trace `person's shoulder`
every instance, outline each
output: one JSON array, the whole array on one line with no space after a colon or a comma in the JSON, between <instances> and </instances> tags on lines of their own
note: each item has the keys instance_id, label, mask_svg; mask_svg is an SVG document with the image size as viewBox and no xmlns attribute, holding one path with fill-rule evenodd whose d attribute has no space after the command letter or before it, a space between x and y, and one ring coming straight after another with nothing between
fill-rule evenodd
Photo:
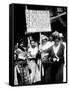
<instances>
[{"instance_id":1,"label":"person's shoulder","mask_svg":"<svg viewBox=\"0 0 69 90\"><path fill-rule=\"evenodd\" d=\"M52 50L53 46L52 44L47 50L49 51Z\"/></svg>"},{"instance_id":2,"label":"person's shoulder","mask_svg":"<svg viewBox=\"0 0 69 90\"><path fill-rule=\"evenodd\" d=\"M60 44L61 47L65 48L65 45L62 41Z\"/></svg>"},{"instance_id":3,"label":"person's shoulder","mask_svg":"<svg viewBox=\"0 0 69 90\"><path fill-rule=\"evenodd\" d=\"M38 47L33 48L37 50L38 50Z\"/></svg>"},{"instance_id":4,"label":"person's shoulder","mask_svg":"<svg viewBox=\"0 0 69 90\"><path fill-rule=\"evenodd\" d=\"M64 43L62 42L60 42L60 45L64 46Z\"/></svg>"},{"instance_id":5,"label":"person's shoulder","mask_svg":"<svg viewBox=\"0 0 69 90\"><path fill-rule=\"evenodd\" d=\"M63 42L63 44L66 48L66 42Z\"/></svg>"}]
</instances>

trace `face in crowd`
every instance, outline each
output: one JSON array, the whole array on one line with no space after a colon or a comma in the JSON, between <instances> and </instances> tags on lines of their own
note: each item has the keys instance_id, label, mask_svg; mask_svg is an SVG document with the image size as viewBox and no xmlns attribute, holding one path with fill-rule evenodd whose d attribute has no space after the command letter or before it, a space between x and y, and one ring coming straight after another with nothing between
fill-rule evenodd
<instances>
[{"instance_id":1,"label":"face in crowd","mask_svg":"<svg viewBox=\"0 0 69 90\"><path fill-rule=\"evenodd\" d=\"M57 38L53 41L55 42L55 46L58 46L60 41L59 38Z\"/></svg>"},{"instance_id":2,"label":"face in crowd","mask_svg":"<svg viewBox=\"0 0 69 90\"><path fill-rule=\"evenodd\" d=\"M35 48L36 44L35 46L35 41L31 41L31 47L34 48Z\"/></svg>"},{"instance_id":3,"label":"face in crowd","mask_svg":"<svg viewBox=\"0 0 69 90\"><path fill-rule=\"evenodd\" d=\"M49 37L50 41L52 41L52 36Z\"/></svg>"},{"instance_id":4,"label":"face in crowd","mask_svg":"<svg viewBox=\"0 0 69 90\"><path fill-rule=\"evenodd\" d=\"M41 41L43 42L42 43L43 45L46 44L47 40L45 39Z\"/></svg>"},{"instance_id":5,"label":"face in crowd","mask_svg":"<svg viewBox=\"0 0 69 90\"><path fill-rule=\"evenodd\" d=\"M20 46L23 47L23 42L21 42Z\"/></svg>"}]
</instances>

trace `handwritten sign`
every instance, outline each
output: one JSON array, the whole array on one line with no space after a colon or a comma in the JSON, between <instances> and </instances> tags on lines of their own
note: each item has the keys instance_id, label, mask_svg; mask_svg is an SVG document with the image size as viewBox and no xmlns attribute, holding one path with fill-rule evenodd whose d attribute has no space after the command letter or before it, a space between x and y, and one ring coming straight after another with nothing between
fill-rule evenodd
<instances>
[{"instance_id":1,"label":"handwritten sign","mask_svg":"<svg viewBox=\"0 0 69 90\"><path fill-rule=\"evenodd\" d=\"M26 9L26 14L25 12L26 16L26 20L27 30L28 33L41 32L47 32L51 31L50 17L50 14L48 10L30 10Z\"/></svg>"}]
</instances>

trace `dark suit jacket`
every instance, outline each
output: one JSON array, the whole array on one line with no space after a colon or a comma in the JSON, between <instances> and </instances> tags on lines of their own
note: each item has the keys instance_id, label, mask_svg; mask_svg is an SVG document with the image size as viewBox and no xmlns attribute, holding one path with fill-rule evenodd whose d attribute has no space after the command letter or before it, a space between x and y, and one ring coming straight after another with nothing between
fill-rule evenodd
<instances>
[{"instance_id":1,"label":"dark suit jacket","mask_svg":"<svg viewBox=\"0 0 69 90\"><path fill-rule=\"evenodd\" d=\"M60 45L59 49L57 53L57 55L59 58L59 62L65 63L64 62L64 46L61 42ZM53 46L52 46L48 49L43 51L46 53L49 53L49 57L53 58L56 57L53 49Z\"/></svg>"}]
</instances>

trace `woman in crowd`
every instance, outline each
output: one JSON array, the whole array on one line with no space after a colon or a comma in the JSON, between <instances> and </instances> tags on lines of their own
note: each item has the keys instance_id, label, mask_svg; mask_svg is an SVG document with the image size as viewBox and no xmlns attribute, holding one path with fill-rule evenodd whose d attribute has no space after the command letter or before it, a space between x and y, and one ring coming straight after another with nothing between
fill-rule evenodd
<instances>
[{"instance_id":1,"label":"woman in crowd","mask_svg":"<svg viewBox=\"0 0 69 90\"><path fill-rule=\"evenodd\" d=\"M50 71L49 75L50 73L50 79L49 77L50 81L49 79L50 83L58 83L56 82L60 83L58 82L63 82L63 73L64 59L64 46L60 41L59 33L56 32L53 34L54 38L53 36L54 43L49 49L44 51L45 52L49 53L48 60L53 63L51 64L50 69L49 73Z\"/></svg>"},{"instance_id":2,"label":"woman in crowd","mask_svg":"<svg viewBox=\"0 0 69 90\"><path fill-rule=\"evenodd\" d=\"M14 84L17 85L24 85L25 83L25 85L29 84L29 71L26 58L27 57L27 53L26 48L23 43L22 41L21 43L16 45L14 51L14 63L15 61L14 70Z\"/></svg>"},{"instance_id":3,"label":"woman in crowd","mask_svg":"<svg viewBox=\"0 0 69 90\"><path fill-rule=\"evenodd\" d=\"M37 58L36 57L38 53L38 47L36 45L35 41L33 39L30 44L30 47L28 49L28 66L31 71L30 76L30 78L31 84L35 83L39 81L40 81L40 76L41 76L40 72L38 68L37 62Z\"/></svg>"}]
</instances>

